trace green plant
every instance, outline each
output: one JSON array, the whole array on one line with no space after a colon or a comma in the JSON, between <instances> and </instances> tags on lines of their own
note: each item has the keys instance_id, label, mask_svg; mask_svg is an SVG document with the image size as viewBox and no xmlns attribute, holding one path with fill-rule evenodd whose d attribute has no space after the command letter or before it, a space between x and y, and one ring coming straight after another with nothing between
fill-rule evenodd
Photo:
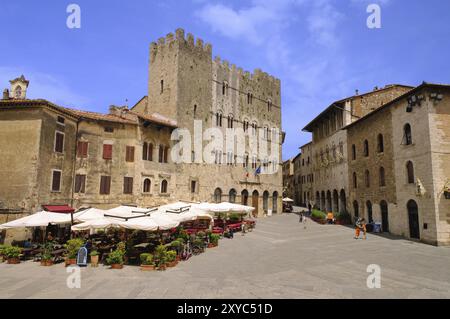
<instances>
[{"instance_id":1,"label":"green plant","mask_svg":"<svg viewBox=\"0 0 450 319\"><path fill-rule=\"evenodd\" d=\"M171 248L178 252L182 245L182 244L179 240L175 240L171 242L170 245Z\"/></svg>"},{"instance_id":2,"label":"green plant","mask_svg":"<svg viewBox=\"0 0 450 319\"><path fill-rule=\"evenodd\" d=\"M161 245L157 246L154 252L154 259L155 265L159 267L163 265L167 262L167 247L164 245Z\"/></svg>"},{"instance_id":3,"label":"green plant","mask_svg":"<svg viewBox=\"0 0 450 319\"><path fill-rule=\"evenodd\" d=\"M109 265L118 264L123 264L124 260L124 256L122 251L118 250L113 250L109 255L106 260Z\"/></svg>"},{"instance_id":4,"label":"green plant","mask_svg":"<svg viewBox=\"0 0 450 319\"><path fill-rule=\"evenodd\" d=\"M19 258L22 251L23 250L19 247L11 246L7 246L3 248L3 255L8 259L14 259Z\"/></svg>"},{"instance_id":5,"label":"green plant","mask_svg":"<svg viewBox=\"0 0 450 319\"><path fill-rule=\"evenodd\" d=\"M326 219L326 214L324 212L317 210L313 209L315 210L312 210L312 212L311 217L313 218L320 219L324 219L322 220Z\"/></svg>"},{"instance_id":6,"label":"green plant","mask_svg":"<svg viewBox=\"0 0 450 319\"><path fill-rule=\"evenodd\" d=\"M197 234L197 238L198 237L202 239L206 238L206 233L204 231L201 231L197 232L196 236Z\"/></svg>"},{"instance_id":7,"label":"green plant","mask_svg":"<svg viewBox=\"0 0 450 319\"><path fill-rule=\"evenodd\" d=\"M42 251L40 255L42 261L50 261L52 258L52 254L53 248L54 246L52 242L46 242L42 247Z\"/></svg>"},{"instance_id":8,"label":"green plant","mask_svg":"<svg viewBox=\"0 0 450 319\"><path fill-rule=\"evenodd\" d=\"M66 242L65 247L67 250L67 255L69 259L75 259L77 256L79 250L84 244L84 240L83 240L79 238L74 238L76 239L71 239Z\"/></svg>"},{"instance_id":9,"label":"green plant","mask_svg":"<svg viewBox=\"0 0 450 319\"><path fill-rule=\"evenodd\" d=\"M140 260L142 265L154 265L153 259L154 261L154 256L152 254L148 253L142 253L140 256Z\"/></svg>"},{"instance_id":10,"label":"green plant","mask_svg":"<svg viewBox=\"0 0 450 319\"><path fill-rule=\"evenodd\" d=\"M93 250L92 252L91 250L90 256L99 256L99 252L95 250Z\"/></svg>"},{"instance_id":11,"label":"green plant","mask_svg":"<svg viewBox=\"0 0 450 319\"><path fill-rule=\"evenodd\" d=\"M237 213L231 213L229 216L229 220L232 222L237 222L241 220L241 215Z\"/></svg>"},{"instance_id":12,"label":"green plant","mask_svg":"<svg viewBox=\"0 0 450 319\"><path fill-rule=\"evenodd\" d=\"M176 240L177 241L182 245L185 243L185 239L183 237L180 237L176 238Z\"/></svg>"},{"instance_id":13,"label":"green plant","mask_svg":"<svg viewBox=\"0 0 450 319\"><path fill-rule=\"evenodd\" d=\"M176 252L172 250L173 251L168 251L166 254L166 258L167 262L172 262L176 260L176 256L177 256Z\"/></svg>"},{"instance_id":14,"label":"green plant","mask_svg":"<svg viewBox=\"0 0 450 319\"><path fill-rule=\"evenodd\" d=\"M119 242L117 245L117 246L116 250L121 251L123 254L124 256L126 252L126 243L124 242Z\"/></svg>"},{"instance_id":15,"label":"green plant","mask_svg":"<svg viewBox=\"0 0 450 319\"><path fill-rule=\"evenodd\" d=\"M5 250L6 246L1 244L0 245L0 256L3 256L4 248Z\"/></svg>"},{"instance_id":16,"label":"green plant","mask_svg":"<svg viewBox=\"0 0 450 319\"><path fill-rule=\"evenodd\" d=\"M195 246L203 247L204 245L204 240L200 238L197 237L194 241L193 244Z\"/></svg>"},{"instance_id":17,"label":"green plant","mask_svg":"<svg viewBox=\"0 0 450 319\"><path fill-rule=\"evenodd\" d=\"M216 245L218 244L220 237L218 234L211 234L210 237L210 243Z\"/></svg>"}]
</instances>

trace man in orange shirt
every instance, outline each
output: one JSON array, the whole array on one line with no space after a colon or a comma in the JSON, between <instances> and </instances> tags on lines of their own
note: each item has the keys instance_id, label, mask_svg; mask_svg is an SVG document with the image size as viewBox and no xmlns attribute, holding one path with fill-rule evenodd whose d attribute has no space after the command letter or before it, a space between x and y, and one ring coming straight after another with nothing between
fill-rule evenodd
<instances>
[{"instance_id":1,"label":"man in orange shirt","mask_svg":"<svg viewBox=\"0 0 450 319\"><path fill-rule=\"evenodd\" d=\"M328 212L327 216L327 220L328 224L333 224L334 219L334 215L333 212Z\"/></svg>"}]
</instances>

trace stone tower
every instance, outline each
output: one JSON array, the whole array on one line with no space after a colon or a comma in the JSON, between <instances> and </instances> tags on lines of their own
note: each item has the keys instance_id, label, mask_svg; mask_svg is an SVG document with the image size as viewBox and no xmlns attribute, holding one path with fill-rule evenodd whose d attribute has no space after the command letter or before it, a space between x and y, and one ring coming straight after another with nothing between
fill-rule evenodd
<instances>
[{"instance_id":1,"label":"stone tower","mask_svg":"<svg viewBox=\"0 0 450 319\"><path fill-rule=\"evenodd\" d=\"M208 113L211 105L212 47L209 43L205 45L200 38L195 41L192 34L185 35L184 30L178 28L174 36L171 32L164 38L160 38L157 43L152 43L150 49L150 66L148 90L148 113L157 113L177 120L179 127L192 128L194 111L203 120L208 120Z\"/></svg>"}]
</instances>

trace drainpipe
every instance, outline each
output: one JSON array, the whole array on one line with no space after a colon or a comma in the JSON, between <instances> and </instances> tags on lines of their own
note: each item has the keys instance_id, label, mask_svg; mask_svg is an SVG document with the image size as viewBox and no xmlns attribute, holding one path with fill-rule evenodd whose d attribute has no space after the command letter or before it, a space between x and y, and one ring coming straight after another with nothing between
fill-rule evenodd
<instances>
[{"instance_id":1,"label":"drainpipe","mask_svg":"<svg viewBox=\"0 0 450 319\"><path fill-rule=\"evenodd\" d=\"M71 197L71 207L73 207L74 203L74 195L75 175L76 165L78 146L78 139L79 127L79 123L80 119L77 119L76 125L75 144L74 153L74 157L72 171L72 178ZM71 225L72 227L74 223L73 216L73 212L71 212Z\"/></svg>"}]
</instances>

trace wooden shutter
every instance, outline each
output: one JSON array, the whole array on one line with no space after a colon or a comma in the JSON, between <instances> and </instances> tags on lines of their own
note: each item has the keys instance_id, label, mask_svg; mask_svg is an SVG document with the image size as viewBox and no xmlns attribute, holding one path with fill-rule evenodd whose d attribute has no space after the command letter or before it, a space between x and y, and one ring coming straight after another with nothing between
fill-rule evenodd
<instances>
[{"instance_id":1,"label":"wooden shutter","mask_svg":"<svg viewBox=\"0 0 450 319\"><path fill-rule=\"evenodd\" d=\"M55 152L63 153L64 141L64 134L60 132L56 132L55 141Z\"/></svg>"},{"instance_id":2,"label":"wooden shutter","mask_svg":"<svg viewBox=\"0 0 450 319\"><path fill-rule=\"evenodd\" d=\"M164 150L164 163L168 163L168 156L169 148L167 145Z\"/></svg>"},{"instance_id":3,"label":"wooden shutter","mask_svg":"<svg viewBox=\"0 0 450 319\"><path fill-rule=\"evenodd\" d=\"M75 182L75 193L85 193L85 187L86 175L76 175Z\"/></svg>"},{"instance_id":4,"label":"wooden shutter","mask_svg":"<svg viewBox=\"0 0 450 319\"><path fill-rule=\"evenodd\" d=\"M100 187L100 194L105 195L111 194L110 193L110 189L111 177L109 176L101 176Z\"/></svg>"},{"instance_id":5,"label":"wooden shutter","mask_svg":"<svg viewBox=\"0 0 450 319\"><path fill-rule=\"evenodd\" d=\"M103 147L103 159L112 159L112 145L110 144L104 144Z\"/></svg>"},{"instance_id":6,"label":"wooden shutter","mask_svg":"<svg viewBox=\"0 0 450 319\"><path fill-rule=\"evenodd\" d=\"M53 171L52 178L52 191L58 192L59 190L60 192L61 176L61 171Z\"/></svg>"},{"instance_id":7,"label":"wooden shutter","mask_svg":"<svg viewBox=\"0 0 450 319\"><path fill-rule=\"evenodd\" d=\"M144 142L143 146L142 157L143 155L142 159L145 160L143 161L148 160L148 146L147 142Z\"/></svg>"},{"instance_id":8,"label":"wooden shutter","mask_svg":"<svg viewBox=\"0 0 450 319\"><path fill-rule=\"evenodd\" d=\"M153 161L153 145L151 142L148 146L148 161Z\"/></svg>"},{"instance_id":9,"label":"wooden shutter","mask_svg":"<svg viewBox=\"0 0 450 319\"><path fill-rule=\"evenodd\" d=\"M77 156L80 158L86 158L88 154L88 142L86 142L78 141L77 150Z\"/></svg>"},{"instance_id":10,"label":"wooden shutter","mask_svg":"<svg viewBox=\"0 0 450 319\"><path fill-rule=\"evenodd\" d=\"M127 146L126 149L126 161L129 162L134 162L134 154L135 148L132 146Z\"/></svg>"},{"instance_id":11,"label":"wooden shutter","mask_svg":"<svg viewBox=\"0 0 450 319\"><path fill-rule=\"evenodd\" d=\"M124 194L132 194L133 192L133 178L131 177L124 177Z\"/></svg>"},{"instance_id":12,"label":"wooden shutter","mask_svg":"<svg viewBox=\"0 0 450 319\"><path fill-rule=\"evenodd\" d=\"M163 145L160 145L159 148L159 162L162 163L163 161L163 155L164 149Z\"/></svg>"}]
</instances>

